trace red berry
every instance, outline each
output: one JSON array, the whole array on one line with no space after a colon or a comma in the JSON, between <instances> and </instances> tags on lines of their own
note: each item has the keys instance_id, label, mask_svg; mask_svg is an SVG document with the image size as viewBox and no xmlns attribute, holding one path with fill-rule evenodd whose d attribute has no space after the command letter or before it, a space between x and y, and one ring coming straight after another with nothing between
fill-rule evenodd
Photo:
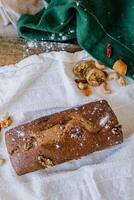
<instances>
[{"instance_id":1,"label":"red berry","mask_svg":"<svg viewBox=\"0 0 134 200\"><path fill-rule=\"evenodd\" d=\"M110 58L111 58L112 54L112 46L109 42L107 45L107 57Z\"/></svg>"}]
</instances>

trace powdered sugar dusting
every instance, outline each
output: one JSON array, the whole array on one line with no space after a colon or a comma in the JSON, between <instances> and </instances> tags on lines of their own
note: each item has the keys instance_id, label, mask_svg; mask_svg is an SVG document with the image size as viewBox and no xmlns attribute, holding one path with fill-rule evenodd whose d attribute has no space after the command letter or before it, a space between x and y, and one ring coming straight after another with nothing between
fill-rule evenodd
<instances>
[{"instance_id":1,"label":"powdered sugar dusting","mask_svg":"<svg viewBox=\"0 0 134 200\"><path fill-rule=\"evenodd\" d=\"M79 6L80 6L80 1L76 1L76 5Z\"/></svg>"},{"instance_id":2,"label":"powdered sugar dusting","mask_svg":"<svg viewBox=\"0 0 134 200\"><path fill-rule=\"evenodd\" d=\"M12 138L12 142L15 142L15 140L16 139Z\"/></svg>"},{"instance_id":3,"label":"powdered sugar dusting","mask_svg":"<svg viewBox=\"0 0 134 200\"><path fill-rule=\"evenodd\" d=\"M56 144L56 149L59 149L60 147L60 145Z\"/></svg>"},{"instance_id":4,"label":"powdered sugar dusting","mask_svg":"<svg viewBox=\"0 0 134 200\"><path fill-rule=\"evenodd\" d=\"M74 49L74 51L77 51L81 49L73 44L64 43L52 42L48 42L44 41L44 39L43 37L41 41L31 41L31 40L24 42L26 43L22 46L24 54L23 52L23 58L24 58L30 55L37 54L45 52L56 51L70 51L70 49ZM64 40L68 39L62 34L64 33L59 33L59 34L60 39L59 37L60 41L62 37L63 41ZM54 40L55 34L52 34L51 37L52 40Z\"/></svg>"},{"instance_id":5,"label":"powdered sugar dusting","mask_svg":"<svg viewBox=\"0 0 134 200\"><path fill-rule=\"evenodd\" d=\"M22 131L18 131L16 132L18 137L24 137L25 135L26 134Z\"/></svg>"},{"instance_id":6,"label":"powdered sugar dusting","mask_svg":"<svg viewBox=\"0 0 134 200\"><path fill-rule=\"evenodd\" d=\"M33 41L28 41L27 43L27 47L30 48L37 48L37 42Z\"/></svg>"},{"instance_id":7,"label":"powdered sugar dusting","mask_svg":"<svg viewBox=\"0 0 134 200\"><path fill-rule=\"evenodd\" d=\"M101 119L99 124L102 126L105 126L107 123L109 119L109 115L107 115L102 118Z\"/></svg>"}]
</instances>

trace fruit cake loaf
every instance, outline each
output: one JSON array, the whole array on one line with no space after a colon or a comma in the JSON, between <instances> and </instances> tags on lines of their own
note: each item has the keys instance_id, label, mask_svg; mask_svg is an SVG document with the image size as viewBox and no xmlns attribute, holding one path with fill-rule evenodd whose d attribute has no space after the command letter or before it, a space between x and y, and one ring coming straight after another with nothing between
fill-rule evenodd
<instances>
[{"instance_id":1,"label":"fruit cake loaf","mask_svg":"<svg viewBox=\"0 0 134 200\"><path fill-rule=\"evenodd\" d=\"M98 151L106 148L123 142L123 135L121 127L114 113L108 104L104 99L100 101L93 102L85 105L67 110L54 114L40 118L25 124L12 129L6 132L6 143L8 151L10 156L11 162L15 170L18 175L22 175L26 173L45 168L51 167L69 160L77 159L92 152Z\"/></svg>"}]
</instances>

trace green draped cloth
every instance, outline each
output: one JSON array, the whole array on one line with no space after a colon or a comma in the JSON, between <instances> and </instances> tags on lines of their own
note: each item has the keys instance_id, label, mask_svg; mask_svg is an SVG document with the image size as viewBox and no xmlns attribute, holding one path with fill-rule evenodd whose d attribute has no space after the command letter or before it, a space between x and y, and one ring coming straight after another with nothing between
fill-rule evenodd
<instances>
[{"instance_id":1,"label":"green draped cloth","mask_svg":"<svg viewBox=\"0 0 134 200\"><path fill-rule=\"evenodd\" d=\"M29 15L25 15L21 16L17 23L17 27L19 36L26 39L35 40L41 40L63 42L70 42L76 40L80 46L88 52L93 56L102 62L107 66L112 67L114 62L119 58L123 60L128 66L128 75L132 78L134 78L134 0L78 0L50 0L47 8L42 10L34 16ZM106 47L109 42L112 46L113 50L112 58L108 58L106 55Z\"/></svg>"}]
</instances>

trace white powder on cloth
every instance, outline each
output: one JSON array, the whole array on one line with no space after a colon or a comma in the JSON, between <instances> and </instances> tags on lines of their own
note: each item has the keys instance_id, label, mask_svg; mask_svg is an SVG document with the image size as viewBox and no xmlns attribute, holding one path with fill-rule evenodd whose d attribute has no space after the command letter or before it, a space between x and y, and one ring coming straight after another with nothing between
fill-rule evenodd
<instances>
[{"instance_id":1,"label":"white powder on cloth","mask_svg":"<svg viewBox=\"0 0 134 200\"><path fill-rule=\"evenodd\" d=\"M27 57L28 55L29 57L30 51L33 55L33 51L36 52L36 50L43 52L49 53L48 52L57 50L62 51L64 51L68 49L72 49L70 48L74 49L74 44L61 43L53 42L47 42L43 41L45 39L43 38L42 37L42 41L34 41L29 40L24 43L22 47L23 47L23 58Z\"/></svg>"}]
</instances>

